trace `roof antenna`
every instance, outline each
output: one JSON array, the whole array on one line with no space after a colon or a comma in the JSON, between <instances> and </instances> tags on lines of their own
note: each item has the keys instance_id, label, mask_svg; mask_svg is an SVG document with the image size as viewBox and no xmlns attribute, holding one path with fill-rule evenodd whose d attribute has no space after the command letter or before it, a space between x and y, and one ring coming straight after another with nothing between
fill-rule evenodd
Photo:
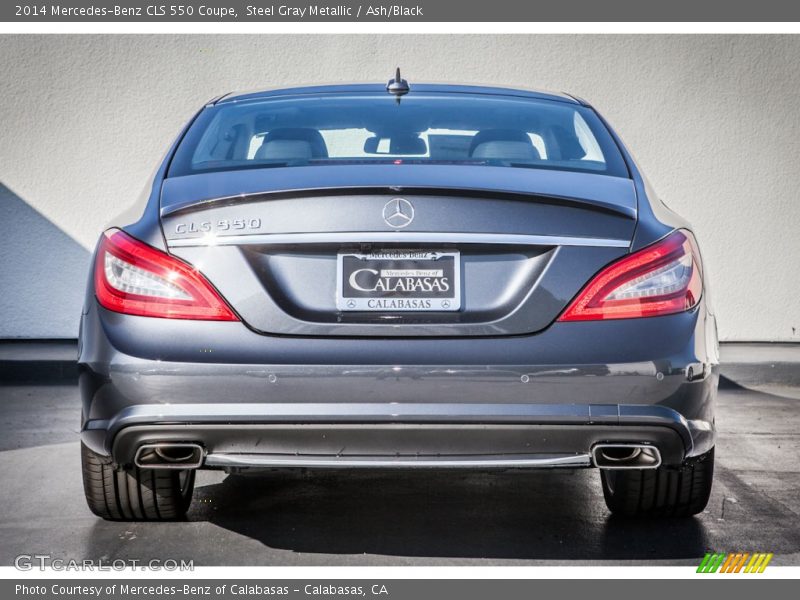
<instances>
[{"instance_id":1,"label":"roof antenna","mask_svg":"<svg viewBox=\"0 0 800 600\"><path fill-rule=\"evenodd\" d=\"M387 92L395 96L398 104L400 105L401 97L410 91L410 87L407 81L401 78L400 68L397 66L395 77L389 81L386 87Z\"/></svg>"}]
</instances>

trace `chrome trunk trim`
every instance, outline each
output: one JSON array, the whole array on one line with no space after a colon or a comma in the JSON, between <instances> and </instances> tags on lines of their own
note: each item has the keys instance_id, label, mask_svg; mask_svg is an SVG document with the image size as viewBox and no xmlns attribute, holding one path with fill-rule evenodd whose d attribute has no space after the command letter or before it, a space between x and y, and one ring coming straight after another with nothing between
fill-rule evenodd
<instances>
[{"instance_id":1,"label":"chrome trunk trim","mask_svg":"<svg viewBox=\"0 0 800 600\"><path fill-rule=\"evenodd\" d=\"M384 231L385 232L334 232L227 235L218 236L211 234L201 237L192 238L172 239L167 242L170 247L197 247L243 245L337 244L377 243L418 244L459 244L548 246L629 247L630 240L610 238L489 233Z\"/></svg>"}]
</instances>

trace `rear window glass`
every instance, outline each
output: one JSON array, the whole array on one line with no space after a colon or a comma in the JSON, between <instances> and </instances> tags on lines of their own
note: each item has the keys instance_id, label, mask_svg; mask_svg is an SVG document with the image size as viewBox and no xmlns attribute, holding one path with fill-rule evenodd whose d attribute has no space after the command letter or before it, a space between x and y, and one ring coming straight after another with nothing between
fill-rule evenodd
<instances>
[{"instance_id":1,"label":"rear window glass","mask_svg":"<svg viewBox=\"0 0 800 600\"><path fill-rule=\"evenodd\" d=\"M323 165L348 165L377 163L414 164L454 164L579 171L626 177L628 173L619 151L605 126L591 109L572 103L509 97L469 94L412 93L399 101L387 94L330 94L218 104L203 111L180 144L171 165L169 176L179 176L205 172L259 168Z\"/></svg>"}]
</instances>

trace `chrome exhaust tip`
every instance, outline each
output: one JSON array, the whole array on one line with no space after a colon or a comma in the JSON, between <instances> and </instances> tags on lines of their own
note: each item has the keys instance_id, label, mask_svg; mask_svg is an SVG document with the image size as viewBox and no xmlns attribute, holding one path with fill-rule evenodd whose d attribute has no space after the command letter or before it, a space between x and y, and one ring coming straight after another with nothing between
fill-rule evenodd
<instances>
[{"instance_id":1,"label":"chrome exhaust tip","mask_svg":"<svg viewBox=\"0 0 800 600\"><path fill-rule=\"evenodd\" d=\"M201 466L205 457L204 449L199 444L193 443L164 443L145 444L139 447L134 458L134 463L138 468L157 469L195 469Z\"/></svg>"},{"instance_id":2,"label":"chrome exhaust tip","mask_svg":"<svg viewBox=\"0 0 800 600\"><path fill-rule=\"evenodd\" d=\"M657 447L644 444L620 444L596 444L592 449L592 461L595 467L603 469L654 469L659 467L662 461L660 452Z\"/></svg>"}]
</instances>

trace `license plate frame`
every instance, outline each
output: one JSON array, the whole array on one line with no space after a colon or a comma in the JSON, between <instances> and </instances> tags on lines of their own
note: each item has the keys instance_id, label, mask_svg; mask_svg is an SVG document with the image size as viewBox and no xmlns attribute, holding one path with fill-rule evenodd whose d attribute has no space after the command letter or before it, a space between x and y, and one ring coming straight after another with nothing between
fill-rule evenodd
<instances>
[{"instance_id":1,"label":"license plate frame","mask_svg":"<svg viewBox=\"0 0 800 600\"><path fill-rule=\"evenodd\" d=\"M395 313L400 312L453 312L461 310L461 252L456 250L404 249L378 249L368 252L342 251L337 253L336 286L336 306L338 311L349 312ZM378 289L369 289L376 285Z\"/></svg>"}]
</instances>

